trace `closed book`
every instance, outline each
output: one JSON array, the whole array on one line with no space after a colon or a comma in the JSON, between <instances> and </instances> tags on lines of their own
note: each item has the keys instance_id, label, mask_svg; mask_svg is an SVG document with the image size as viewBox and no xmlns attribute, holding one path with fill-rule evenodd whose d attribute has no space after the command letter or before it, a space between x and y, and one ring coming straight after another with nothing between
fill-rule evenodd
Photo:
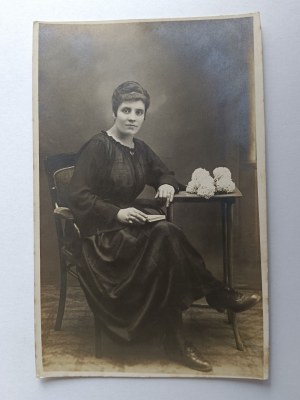
<instances>
[{"instance_id":1,"label":"closed book","mask_svg":"<svg viewBox=\"0 0 300 400\"><path fill-rule=\"evenodd\" d=\"M166 220L166 216L161 214L156 214L158 215L147 215L147 218L148 222L154 222L162 220Z\"/></svg>"}]
</instances>

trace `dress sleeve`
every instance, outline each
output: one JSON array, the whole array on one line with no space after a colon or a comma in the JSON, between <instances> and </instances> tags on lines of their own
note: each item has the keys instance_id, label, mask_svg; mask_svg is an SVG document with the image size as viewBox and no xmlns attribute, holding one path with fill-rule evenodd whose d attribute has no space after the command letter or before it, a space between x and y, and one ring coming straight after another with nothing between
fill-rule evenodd
<instances>
[{"instance_id":1,"label":"dress sleeve","mask_svg":"<svg viewBox=\"0 0 300 400\"><path fill-rule=\"evenodd\" d=\"M115 218L120 208L112 204L105 202L101 195L101 186L105 180L108 165L107 154L105 145L102 141L92 139L83 147L79 154L74 173L69 186L69 205L74 215L82 236L89 236L97 233L97 231L114 230L120 228L120 223Z\"/></svg>"},{"instance_id":2,"label":"dress sleeve","mask_svg":"<svg viewBox=\"0 0 300 400\"><path fill-rule=\"evenodd\" d=\"M178 182L174 175L174 173L169 170L159 157L150 147L146 145L148 165L147 184L154 187L157 190L160 185L164 184L168 184L174 187L176 194L180 190L185 190L182 184Z\"/></svg>"}]
</instances>

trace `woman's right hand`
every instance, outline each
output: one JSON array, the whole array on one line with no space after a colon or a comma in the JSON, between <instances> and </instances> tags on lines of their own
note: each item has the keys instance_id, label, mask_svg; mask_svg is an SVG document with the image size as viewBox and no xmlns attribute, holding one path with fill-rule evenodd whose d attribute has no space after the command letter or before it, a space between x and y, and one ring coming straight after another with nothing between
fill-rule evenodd
<instances>
[{"instance_id":1,"label":"woman's right hand","mask_svg":"<svg viewBox=\"0 0 300 400\"><path fill-rule=\"evenodd\" d=\"M137 224L142 225L146 223L147 221L147 214L146 214L139 210L133 207L132 207L124 209L120 209L117 215L117 218L119 222L126 224Z\"/></svg>"}]
</instances>

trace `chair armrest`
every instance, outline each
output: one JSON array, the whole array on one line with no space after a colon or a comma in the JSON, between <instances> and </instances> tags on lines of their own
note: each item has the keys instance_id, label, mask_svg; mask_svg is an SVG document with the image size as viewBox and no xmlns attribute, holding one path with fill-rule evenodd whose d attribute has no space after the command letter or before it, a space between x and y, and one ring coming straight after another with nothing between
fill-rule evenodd
<instances>
[{"instance_id":1,"label":"chair armrest","mask_svg":"<svg viewBox=\"0 0 300 400\"><path fill-rule=\"evenodd\" d=\"M63 218L67 220L74 221L74 217L70 209L66 207L56 207L54 210L54 214L56 214Z\"/></svg>"}]
</instances>

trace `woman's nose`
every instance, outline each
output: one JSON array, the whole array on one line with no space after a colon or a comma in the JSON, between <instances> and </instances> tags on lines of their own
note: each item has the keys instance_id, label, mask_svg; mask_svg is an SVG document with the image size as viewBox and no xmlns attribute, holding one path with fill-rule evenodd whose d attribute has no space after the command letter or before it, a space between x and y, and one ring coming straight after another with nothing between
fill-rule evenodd
<instances>
[{"instance_id":1,"label":"woman's nose","mask_svg":"<svg viewBox=\"0 0 300 400\"><path fill-rule=\"evenodd\" d=\"M133 120L135 120L135 113L131 112L133 113L131 113L128 115L128 119L132 121Z\"/></svg>"}]
</instances>

